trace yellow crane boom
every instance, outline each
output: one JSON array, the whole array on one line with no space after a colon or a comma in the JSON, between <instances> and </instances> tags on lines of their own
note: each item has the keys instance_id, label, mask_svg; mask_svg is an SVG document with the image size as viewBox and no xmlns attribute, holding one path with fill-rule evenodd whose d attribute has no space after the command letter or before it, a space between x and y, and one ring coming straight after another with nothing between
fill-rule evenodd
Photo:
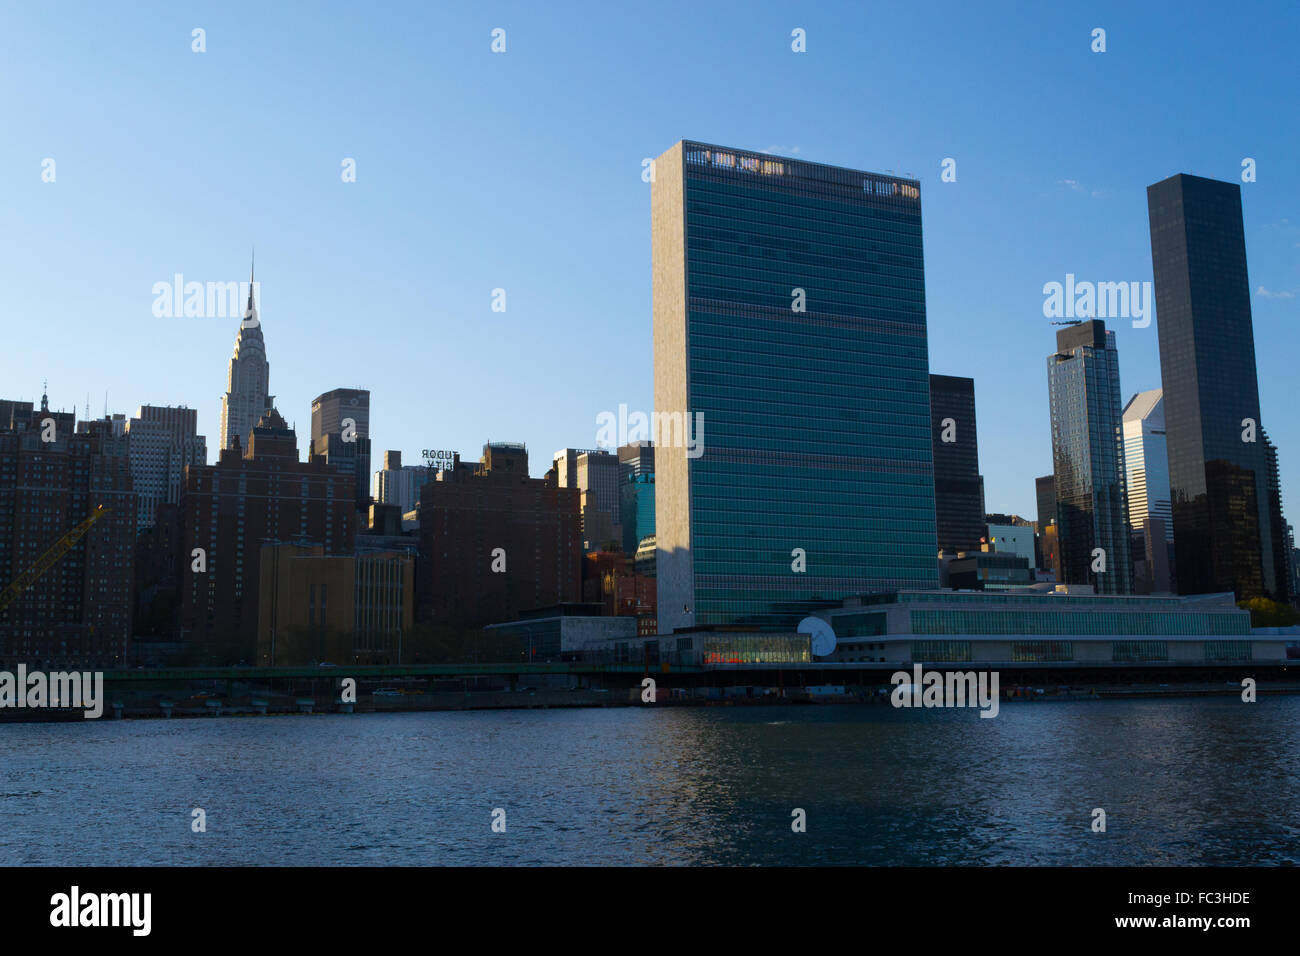
<instances>
[{"instance_id":1,"label":"yellow crane boom","mask_svg":"<svg viewBox=\"0 0 1300 956\"><path fill-rule=\"evenodd\" d=\"M0 613L15 600L68 552L93 525L110 510L99 504L89 516L65 534L52 546L26 571L0 593Z\"/></svg>"}]
</instances>

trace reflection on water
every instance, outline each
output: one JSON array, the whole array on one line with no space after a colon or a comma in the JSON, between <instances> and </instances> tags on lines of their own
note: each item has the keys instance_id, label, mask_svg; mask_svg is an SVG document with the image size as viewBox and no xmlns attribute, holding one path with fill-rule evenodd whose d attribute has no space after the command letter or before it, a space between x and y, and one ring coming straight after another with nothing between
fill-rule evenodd
<instances>
[{"instance_id":1,"label":"reflection on water","mask_svg":"<svg viewBox=\"0 0 1300 956\"><path fill-rule=\"evenodd\" d=\"M1300 829L1294 807L1300 790L1300 697L1244 704L1235 699L1011 704L991 721L974 712L855 706L576 710L233 718L0 726L0 864L128 865L527 864L1243 864L1300 862ZM208 833L190 833L191 809L206 810ZM1094 807L1106 809L1108 833L1090 832ZM507 833L491 832L492 809L506 809ZM791 832L792 809L807 811L807 833Z\"/></svg>"}]
</instances>

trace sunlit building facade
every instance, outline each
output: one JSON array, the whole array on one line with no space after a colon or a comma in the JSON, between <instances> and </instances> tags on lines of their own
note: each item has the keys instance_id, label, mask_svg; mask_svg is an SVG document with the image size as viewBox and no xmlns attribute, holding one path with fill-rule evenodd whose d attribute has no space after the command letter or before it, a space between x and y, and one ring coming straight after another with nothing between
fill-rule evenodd
<instances>
[{"instance_id":1,"label":"sunlit building facade","mask_svg":"<svg viewBox=\"0 0 1300 956\"><path fill-rule=\"evenodd\" d=\"M1173 527L1171 512L1165 418L1162 390L1154 389L1133 395L1123 411L1123 425L1128 519L1134 566L1134 586L1138 593L1166 592L1172 589Z\"/></svg>"}]
</instances>

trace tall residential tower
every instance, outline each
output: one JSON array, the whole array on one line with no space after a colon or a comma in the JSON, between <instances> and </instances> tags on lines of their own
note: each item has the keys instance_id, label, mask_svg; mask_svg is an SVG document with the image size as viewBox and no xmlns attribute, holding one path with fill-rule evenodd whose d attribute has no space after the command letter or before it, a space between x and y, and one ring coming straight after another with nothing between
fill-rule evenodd
<instances>
[{"instance_id":1,"label":"tall residential tower","mask_svg":"<svg viewBox=\"0 0 1300 956\"><path fill-rule=\"evenodd\" d=\"M125 425L133 484L138 497L137 526L139 530L154 527L159 505L179 503L185 466L207 465L206 438L197 434L197 410L182 407L142 405Z\"/></svg>"},{"instance_id":2,"label":"tall residential tower","mask_svg":"<svg viewBox=\"0 0 1300 956\"><path fill-rule=\"evenodd\" d=\"M1103 321L1091 320L1066 327L1057 332L1057 351L1048 357L1050 411L1061 571L1064 584L1091 584L1099 594L1132 594L1132 563L1127 519L1119 367L1113 331L1107 331Z\"/></svg>"}]
</instances>

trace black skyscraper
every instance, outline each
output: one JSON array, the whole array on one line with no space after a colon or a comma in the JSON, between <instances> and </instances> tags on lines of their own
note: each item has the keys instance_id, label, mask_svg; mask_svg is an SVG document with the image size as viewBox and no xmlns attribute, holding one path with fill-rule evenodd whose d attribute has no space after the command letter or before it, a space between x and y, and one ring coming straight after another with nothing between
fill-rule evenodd
<instances>
[{"instance_id":1,"label":"black skyscraper","mask_svg":"<svg viewBox=\"0 0 1300 956\"><path fill-rule=\"evenodd\" d=\"M974 388L974 379L930 374L932 434L938 547L944 552L978 551L985 528L983 484L979 473Z\"/></svg>"},{"instance_id":2,"label":"black skyscraper","mask_svg":"<svg viewBox=\"0 0 1300 956\"><path fill-rule=\"evenodd\" d=\"M1271 516L1264 437L1262 432L1240 190L1239 185L1181 174L1147 187L1162 378L1164 395L1178 587L1182 593L1234 591L1239 598L1264 594L1283 595L1287 589L1276 573L1272 529L1281 523L1281 515Z\"/></svg>"},{"instance_id":3,"label":"black skyscraper","mask_svg":"<svg viewBox=\"0 0 1300 956\"><path fill-rule=\"evenodd\" d=\"M1055 484L1054 474L1035 478L1037 507L1037 515L1040 533L1046 526L1056 521L1057 516Z\"/></svg>"},{"instance_id":4,"label":"black skyscraper","mask_svg":"<svg viewBox=\"0 0 1300 956\"><path fill-rule=\"evenodd\" d=\"M1035 479L1037 507L1037 533L1035 539L1036 567L1045 570L1051 570L1059 576L1059 563L1058 530L1055 526L1057 518L1055 479L1054 473Z\"/></svg>"}]
</instances>

